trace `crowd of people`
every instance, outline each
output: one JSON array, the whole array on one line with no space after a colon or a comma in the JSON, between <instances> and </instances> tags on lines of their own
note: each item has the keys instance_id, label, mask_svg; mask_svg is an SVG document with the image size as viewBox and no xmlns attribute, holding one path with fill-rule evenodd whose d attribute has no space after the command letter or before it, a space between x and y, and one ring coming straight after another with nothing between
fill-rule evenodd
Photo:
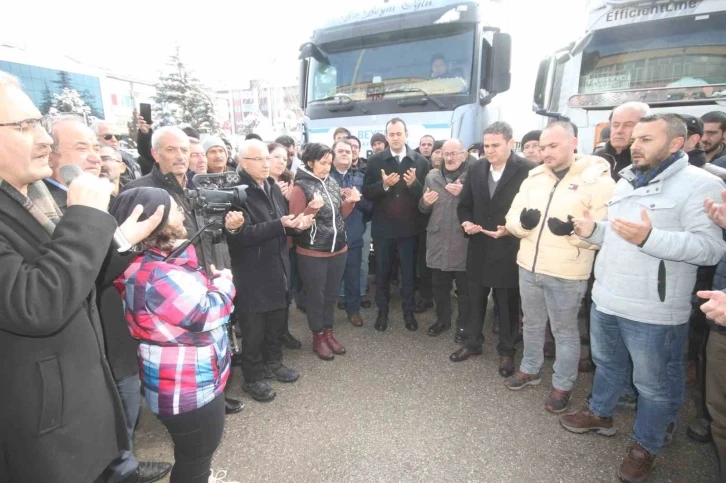
<instances>
[{"instance_id":1,"label":"crowd of people","mask_svg":"<svg viewBox=\"0 0 726 483\"><path fill-rule=\"evenodd\" d=\"M578 153L577 127L559 120L523 136L518 155L511 125L496 121L484 130L481 143L466 147L458 140L425 136L411 149L405 120L392 117L370 140L372 155L363 158L360 140L343 127L336 130L330 146L315 142L300 146L288 135L267 143L253 134L235 150L226 139L168 126L154 129L139 118L138 158L120 150L114 127L100 120L90 127L74 115L43 118L14 77L0 72L0 311L0 348L14 370L5 372L0 449L0 482L153 482L171 473L171 483L223 481L210 467L228 415L243 411L244 402L225 396L233 363L241 365L241 389L258 403L277 397L271 381L294 384L300 373L283 362L284 350L303 346L288 328L292 303L306 315L314 353L327 362L347 352L335 334L336 305L353 326L388 330L392 284L400 287L404 327L418 331L416 315L434 309L437 319L426 331L433 338L452 330L456 348L448 358L458 363L483 353L483 327L491 294L498 337L499 374L512 392L542 383L544 357L554 357L552 388L543 408L557 414L566 412L579 372L596 371L587 408L559 417L564 430L614 435L613 413L618 404L636 409L632 440L617 475L623 482L646 482L661 449L672 441L687 384L693 385L698 413L686 432L697 441L714 442L726 478L726 373L719 363L726 355L726 248L723 231L726 221L726 113L713 111L700 118L675 114L651 114L648 104L628 103L614 109L600 148L590 155ZM201 229L206 222L189 197L195 175L235 172L246 189L246 201L223 215L220 240ZM143 396L151 412L166 426L174 446L174 463L136 461L131 443ZM374 266L376 321L367 319L369 264ZM241 354L233 357L228 337L228 325L241 337ZM524 351L518 366L515 358L520 340Z\"/></svg>"}]
</instances>

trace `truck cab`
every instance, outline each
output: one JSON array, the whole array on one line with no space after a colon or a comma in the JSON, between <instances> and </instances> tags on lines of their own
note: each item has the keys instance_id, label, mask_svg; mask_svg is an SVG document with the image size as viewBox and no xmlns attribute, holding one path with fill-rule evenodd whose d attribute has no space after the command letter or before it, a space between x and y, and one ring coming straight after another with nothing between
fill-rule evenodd
<instances>
[{"instance_id":1,"label":"truck cab","mask_svg":"<svg viewBox=\"0 0 726 483\"><path fill-rule=\"evenodd\" d=\"M304 115L305 141L331 144L336 127L345 127L361 140L361 155L370 154L369 138L375 133L384 132L386 121L399 116L407 123L411 143L427 133L438 139L458 138L466 145L480 140L482 131L491 120L491 104L496 95L509 90L510 78L511 38L479 18L486 17L478 2L463 0L415 0L381 4L364 10L347 12L315 30L310 40L300 48L300 100Z\"/></svg>"},{"instance_id":2,"label":"truck cab","mask_svg":"<svg viewBox=\"0 0 726 483\"><path fill-rule=\"evenodd\" d=\"M569 119L578 126L581 151L591 153L598 141L599 133L608 122L609 115L615 107L629 101L639 101L649 104L653 112L670 112L700 116L712 110L726 110L726 0L675 0L664 1L599 0L590 2L587 32L583 37L540 62L532 109L548 118Z\"/></svg>"}]
</instances>

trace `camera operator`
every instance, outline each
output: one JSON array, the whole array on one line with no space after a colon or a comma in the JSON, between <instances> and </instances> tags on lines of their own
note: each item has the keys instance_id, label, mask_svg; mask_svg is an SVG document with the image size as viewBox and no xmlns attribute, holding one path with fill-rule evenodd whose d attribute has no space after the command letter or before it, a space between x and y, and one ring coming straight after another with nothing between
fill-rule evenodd
<instances>
[{"instance_id":1,"label":"camera operator","mask_svg":"<svg viewBox=\"0 0 726 483\"><path fill-rule=\"evenodd\" d=\"M287 309L290 301L288 282L290 274L287 236L298 234L312 225L312 216L288 216L287 204L280 188L270 176L271 159L267 146L259 140L247 140L241 145L239 157L240 165L240 184L248 185L246 205L243 209L245 224L237 231L226 229L235 285L239 295L235 301L235 308L242 334L242 389L256 401L263 402L271 401L276 395L275 391L265 380L266 373L282 382L295 382L300 373L283 365L281 336L286 326Z\"/></svg>"},{"instance_id":2,"label":"camera operator","mask_svg":"<svg viewBox=\"0 0 726 483\"><path fill-rule=\"evenodd\" d=\"M151 152L156 162L153 167L151 173L124 186L122 192L128 189L140 187L154 187L163 189L168 192L175 202L184 212L184 226L187 234L191 237L203 226L201 218L192 208L191 202L184 192L184 188L187 184L187 175L190 159L190 143L188 135L178 127L166 126L154 131L151 139L152 147ZM206 273L211 273L212 255L212 240L205 232L192 242L200 265L206 269ZM242 411L244 407L240 401L230 398L226 398L226 409L228 414L233 414ZM220 268L230 268L228 250L222 245L221 250L223 258Z\"/></svg>"},{"instance_id":3,"label":"camera operator","mask_svg":"<svg viewBox=\"0 0 726 483\"><path fill-rule=\"evenodd\" d=\"M111 241L118 224L107 212L112 185L90 174L82 174L67 188L65 216L60 210L42 180L52 176L49 160L53 141L41 124L41 114L13 76L0 72L0 236L0 361L6 369L0 378L0 406L4 410L0 422L0 481L71 483L101 481L100 476L120 451L129 449L122 405L115 387L113 375L104 354L104 344L95 298L95 285L112 279L125 268L129 258L118 253ZM161 212L139 224L137 212L119 228L132 245L144 239L161 220Z\"/></svg>"},{"instance_id":4,"label":"camera operator","mask_svg":"<svg viewBox=\"0 0 726 483\"><path fill-rule=\"evenodd\" d=\"M134 337L139 340L138 360L146 399L149 408L166 427L174 443L175 462L171 474L171 483L208 483L212 457L221 440L225 421L224 388L230 372L230 353L225 325L231 312L235 291L230 270L217 271L212 265L210 278L199 270L194 247L190 245L177 256L173 251L185 240L184 215L166 190L143 187L124 191L113 203L110 212L118 220L124 220L137 205L143 206L143 216L149 216L157 205L165 206L163 222L142 242L143 251L114 283L125 303L128 326ZM244 221L239 214L228 213L227 219L238 218L234 224L239 227Z\"/></svg>"}]
</instances>

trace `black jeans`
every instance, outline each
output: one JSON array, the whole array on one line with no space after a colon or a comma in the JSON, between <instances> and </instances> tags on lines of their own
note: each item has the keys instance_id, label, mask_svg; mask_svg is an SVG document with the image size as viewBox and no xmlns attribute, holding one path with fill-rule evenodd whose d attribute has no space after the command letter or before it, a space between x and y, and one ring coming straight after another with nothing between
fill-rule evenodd
<instances>
[{"instance_id":1,"label":"black jeans","mask_svg":"<svg viewBox=\"0 0 726 483\"><path fill-rule=\"evenodd\" d=\"M141 391L139 375L138 373L115 382L123 406L127 433L131 446L130 451L123 450L118 457L108 467L107 472L108 478L106 483L115 483L121 481L135 472L138 466L138 462L133 453L133 435L138 418L141 405Z\"/></svg>"},{"instance_id":2,"label":"black jeans","mask_svg":"<svg viewBox=\"0 0 726 483\"><path fill-rule=\"evenodd\" d=\"M429 301L435 298L433 290L433 276L432 269L429 268L426 263L427 230L417 236L417 242L416 247L417 253L416 257L417 269L417 287L421 298L425 300Z\"/></svg>"},{"instance_id":3,"label":"black jeans","mask_svg":"<svg viewBox=\"0 0 726 483\"><path fill-rule=\"evenodd\" d=\"M326 329L332 329L333 325L335 308L339 295L340 288L347 261L347 252L330 257L316 257L298 254L298 265L299 273L305 287L307 302L307 319L310 330L314 333L319 333ZM359 270L356 276L360 277Z\"/></svg>"},{"instance_id":4,"label":"black jeans","mask_svg":"<svg viewBox=\"0 0 726 483\"><path fill-rule=\"evenodd\" d=\"M400 281L403 310L404 314L413 314L415 306L415 288L416 242L417 238L413 236L404 238L393 239L379 238L375 240L374 245L377 269L376 278L376 302L379 312L389 312L390 287L389 282L391 276L393 256L397 251L400 265L402 280Z\"/></svg>"},{"instance_id":5,"label":"black jeans","mask_svg":"<svg viewBox=\"0 0 726 483\"><path fill-rule=\"evenodd\" d=\"M173 441L175 460L170 479L170 483L208 483L212 458L222 438L225 420L224 394L220 394L211 402L204 406L193 411L172 416L158 418L166 427Z\"/></svg>"},{"instance_id":6,"label":"black jeans","mask_svg":"<svg viewBox=\"0 0 726 483\"><path fill-rule=\"evenodd\" d=\"M437 317L437 321L450 328L452 312L451 303L451 297L452 281L456 280L456 285L458 292L458 312L457 327L468 328L470 309L470 300L467 273L464 271L443 271L436 269L430 269L432 274L433 295L435 302Z\"/></svg>"},{"instance_id":7,"label":"black jeans","mask_svg":"<svg viewBox=\"0 0 726 483\"><path fill-rule=\"evenodd\" d=\"M238 318L242 335L241 346L241 367L244 380L249 383L260 381L264 378L264 363L282 361L282 345L280 338L286 328L288 308L283 308L272 311L259 313L239 313Z\"/></svg>"},{"instance_id":8,"label":"black jeans","mask_svg":"<svg viewBox=\"0 0 726 483\"><path fill-rule=\"evenodd\" d=\"M520 300L519 290L514 288L491 288L469 281L469 288L471 304L470 322L467 333L467 347L474 349L481 349L481 334L485 317L489 294L493 290L500 310L499 325L499 343L496 349L500 356L514 356L516 352L515 346L517 338L519 326Z\"/></svg>"}]
</instances>

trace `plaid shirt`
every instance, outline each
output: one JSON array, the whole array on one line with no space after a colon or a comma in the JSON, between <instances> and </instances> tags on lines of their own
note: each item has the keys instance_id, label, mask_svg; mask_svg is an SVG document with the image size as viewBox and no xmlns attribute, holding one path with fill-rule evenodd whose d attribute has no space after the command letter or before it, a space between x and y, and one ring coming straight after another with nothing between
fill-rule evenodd
<instances>
[{"instance_id":1,"label":"plaid shirt","mask_svg":"<svg viewBox=\"0 0 726 483\"><path fill-rule=\"evenodd\" d=\"M163 261L167 254L151 249L135 259L114 283L124 299L128 326L133 337L140 340L138 355L145 396L150 409L157 415L170 416L195 410L210 402L223 391L230 369L230 356L225 325L233 308L235 289L231 279L220 277L210 281L199 266L194 248L190 246L179 258Z\"/></svg>"}]
</instances>

